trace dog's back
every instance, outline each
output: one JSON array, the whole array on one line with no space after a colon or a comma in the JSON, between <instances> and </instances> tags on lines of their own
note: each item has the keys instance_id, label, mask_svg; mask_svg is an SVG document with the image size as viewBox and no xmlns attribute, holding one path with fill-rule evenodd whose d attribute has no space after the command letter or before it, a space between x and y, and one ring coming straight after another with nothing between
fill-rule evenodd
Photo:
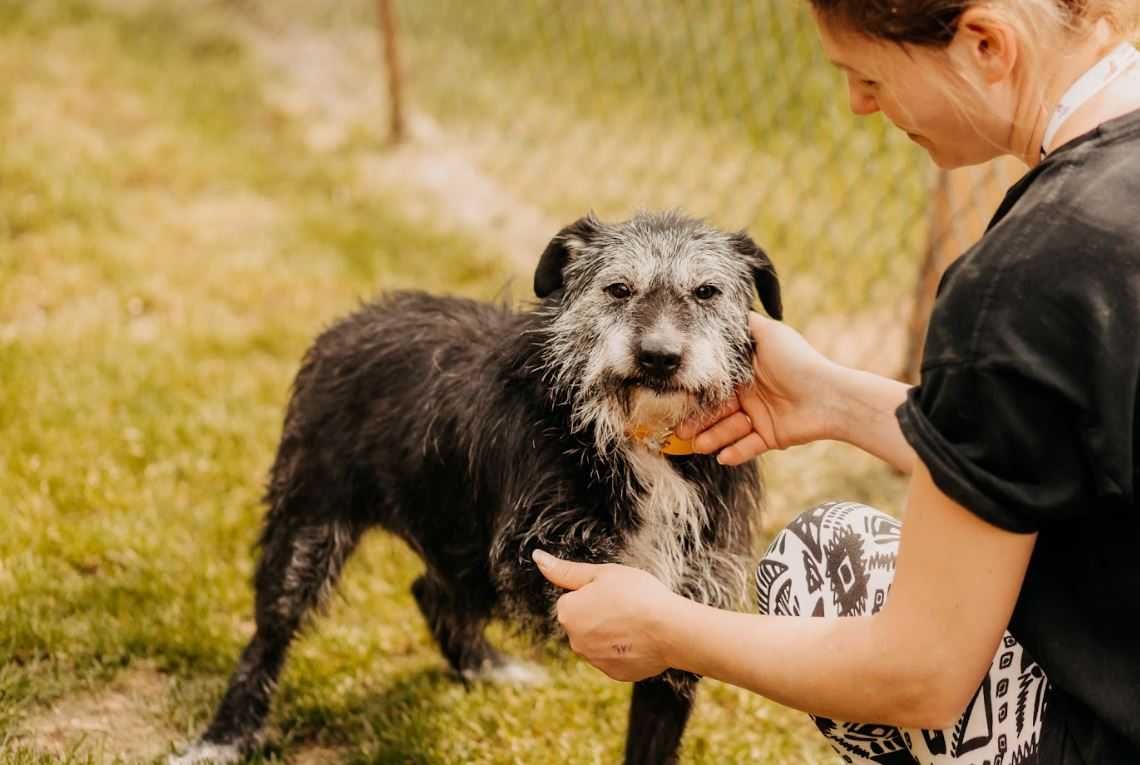
<instances>
[{"instance_id":1,"label":"dog's back","mask_svg":"<svg viewBox=\"0 0 1140 765\"><path fill-rule=\"evenodd\" d=\"M311 346L296 377L267 499L272 512L275 483L292 492L295 488L294 455L303 451L305 467L328 492L341 485L353 487L347 505L333 509L385 527L412 541L419 551L441 544L459 544L485 552L490 543L490 508L475 506L499 500L487 496L478 472L485 462L480 455L522 435L533 412L528 396L506 396L505 345L517 345L524 337L528 318L502 305L411 291L388 293L329 326Z\"/></svg>"}]
</instances>

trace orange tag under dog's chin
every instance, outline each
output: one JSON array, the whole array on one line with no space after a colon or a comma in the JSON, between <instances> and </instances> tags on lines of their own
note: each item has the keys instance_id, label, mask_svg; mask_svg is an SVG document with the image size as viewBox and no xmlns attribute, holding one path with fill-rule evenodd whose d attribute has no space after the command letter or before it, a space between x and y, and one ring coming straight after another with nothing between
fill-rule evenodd
<instances>
[{"instance_id":1,"label":"orange tag under dog's chin","mask_svg":"<svg viewBox=\"0 0 1140 765\"><path fill-rule=\"evenodd\" d=\"M634 440L661 453L673 456L687 456L695 453L691 440L681 438L670 432L659 435L653 432L648 426L640 425L633 428L630 432L630 437Z\"/></svg>"},{"instance_id":2,"label":"orange tag under dog's chin","mask_svg":"<svg viewBox=\"0 0 1140 765\"><path fill-rule=\"evenodd\" d=\"M691 455L695 453L692 440L684 439L670 433L661 448L662 453L675 456L682 456Z\"/></svg>"}]
</instances>

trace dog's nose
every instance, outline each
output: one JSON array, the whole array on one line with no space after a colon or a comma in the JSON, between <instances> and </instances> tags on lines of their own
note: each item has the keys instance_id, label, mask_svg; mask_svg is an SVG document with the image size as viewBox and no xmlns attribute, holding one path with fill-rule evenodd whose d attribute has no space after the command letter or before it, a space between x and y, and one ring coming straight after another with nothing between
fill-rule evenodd
<instances>
[{"instance_id":1,"label":"dog's nose","mask_svg":"<svg viewBox=\"0 0 1140 765\"><path fill-rule=\"evenodd\" d=\"M658 377L665 377L671 375L677 371L681 365L682 355L673 349L649 345L643 345L638 355L638 364L645 373Z\"/></svg>"}]
</instances>

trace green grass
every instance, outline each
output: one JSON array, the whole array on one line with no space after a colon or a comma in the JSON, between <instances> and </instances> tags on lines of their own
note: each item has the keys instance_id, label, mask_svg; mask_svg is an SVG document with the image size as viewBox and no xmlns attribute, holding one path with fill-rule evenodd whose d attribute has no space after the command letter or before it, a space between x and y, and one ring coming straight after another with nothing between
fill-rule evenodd
<instances>
[{"instance_id":1,"label":"green grass","mask_svg":"<svg viewBox=\"0 0 1140 765\"><path fill-rule=\"evenodd\" d=\"M265 96L268 73L233 28L243 3L164 4L119 0L105 6L86 0L0 1L0 255L0 763L113 763L121 752L72 740L55 755L28 729L54 706L100 707L113 692L134 699L131 719L144 721L161 751L201 729L249 632L251 549L261 512L257 499L273 449L290 378L308 341L327 323L379 289L415 286L480 297L497 295L512 273L479 243L402 219L396 200L359 177L358 152L383 129L329 152L311 149L297 120ZM549 663L555 683L537 694L481 686L468 692L448 678L407 590L421 566L403 545L377 533L351 561L337 603L292 655L274 709L272 762L320 746L349 763L611 762L620 753L629 688L606 679L556 646L530 647L498 635L511 649ZM691 726L686 762L820 762L831 757L804 717L730 687L708 682ZM897 498L898 482L879 468L820 447L775 462L772 522L833 493L888 505ZM139 672L144 685L121 685Z\"/></svg>"}]
</instances>

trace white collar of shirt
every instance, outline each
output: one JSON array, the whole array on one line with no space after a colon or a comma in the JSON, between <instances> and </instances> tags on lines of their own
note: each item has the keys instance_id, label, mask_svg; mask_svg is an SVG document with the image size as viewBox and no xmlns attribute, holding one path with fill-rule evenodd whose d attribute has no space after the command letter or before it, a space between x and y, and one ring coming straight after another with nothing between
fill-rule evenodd
<instances>
[{"instance_id":1,"label":"white collar of shirt","mask_svg":"<svg viewBox=\"0 0 1140 765\"><path fill-rule=\"evenodd\" d=\"M1093 98L1140 60L1140 52L1129 41L1120 45L1080 77L1066 92L1059 101L1044 135L1041 150L1042 159L1047 155L1047 149L1066 120L1078 109Z\"/></svg>"}]
</instances>

